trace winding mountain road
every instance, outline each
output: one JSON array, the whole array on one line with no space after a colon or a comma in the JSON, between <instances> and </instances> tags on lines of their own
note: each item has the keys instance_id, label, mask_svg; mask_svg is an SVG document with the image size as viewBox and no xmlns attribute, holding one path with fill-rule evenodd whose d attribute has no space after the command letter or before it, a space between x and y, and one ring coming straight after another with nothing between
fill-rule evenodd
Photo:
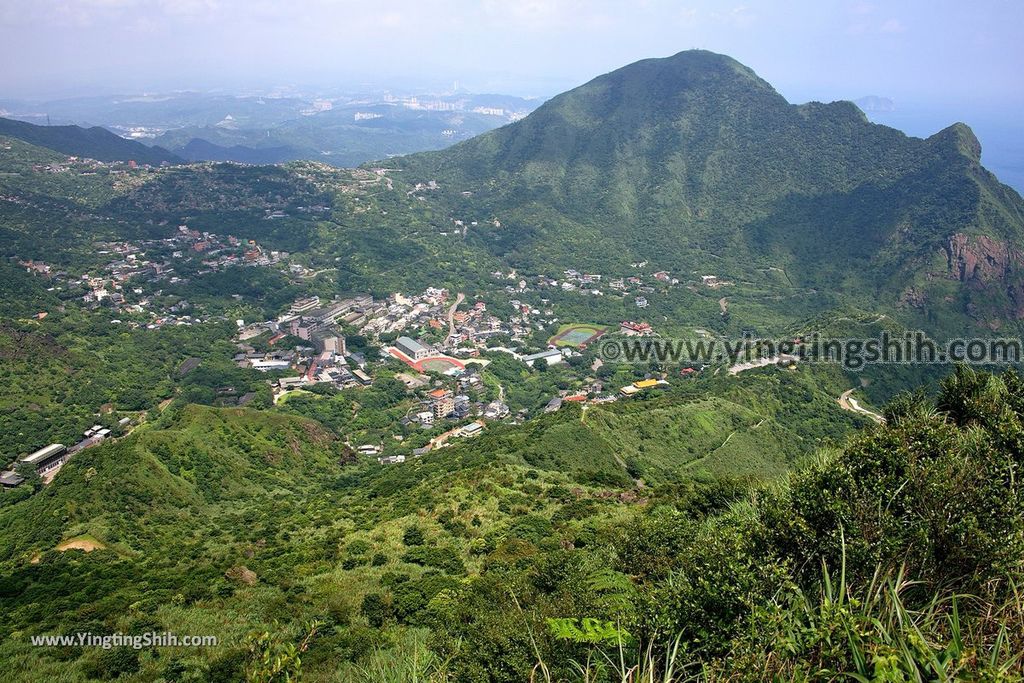
<instances>
[{"instance_id":1,"label":"winding mountain road","mask_svg":"<svg viewBox=\"0 0 1024 683\"><path fill-rule=\"evenodd\" d=\"M880 424L884 424L885 420L883 416L860 405L856 398L851 397L855 389L849 389L841 394L837 401L842 409L855 412L868 416L871 419Z\"/></svg>"}]
</instances>

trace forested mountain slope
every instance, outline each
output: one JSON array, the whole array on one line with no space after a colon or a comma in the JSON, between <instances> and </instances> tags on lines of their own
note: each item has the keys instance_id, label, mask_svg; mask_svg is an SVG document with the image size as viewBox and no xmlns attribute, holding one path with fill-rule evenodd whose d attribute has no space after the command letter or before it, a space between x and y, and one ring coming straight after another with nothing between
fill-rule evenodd
<instances>
[{"instance_id":1,"label":"forested mountain slope","mask_svg":"<svg viewBox=\"0 0 1024 683\"><path fill-rule=\"evenodd\" d=\"M140 164L183 163L182 158L160 147L151 147L135 141L125 139L103 128L96 126L88 128L73 125L61 126L40 126L10 119L0 118L0 135L16 138L35 145L53 150L64 154L95 159L99 161L134 161Z\"/></svg>"},{"instance_id":2,"label":"forested mountain slope","mask_svg":"<svg viewBox=\"0 0 1024 683\"><path fill-rule=\"evenodd\" d=\"M448 188L453 206L501 216L500 227L484 226L479 243L522 268L542 268L568 263L595 269L610 263L654 260L667 271L709 272L746 281L763 281L767 270L784 271L791 285L818 289L821 296L848 301L880 300L926 319L965 318L992 328L1024 318L1020 273L1024 243L1024 201L980 165L980 145L968 126L957 123L926 139L911 138L894 129L871 123L852 102L791 104L751 70L726 56L691 50L669 58L644 60L604 75L548 101L525 119L439 152L414 155L392 163L419 178L435 178Z\"/></svg>"},{"instance_id":3,"label":"forested mountain slope","mask_svg":"<svg viewBox=\"0 0 1024 683\"><path fill-rule=\"evenodd\" d=\"M563 440L565 426L582 422L579 410L551 416L528 431L499 433L391 469L357 464L331 432L309 420L262 412L173 405L130 438L78 454L54 484L27 500L0 507L3 656L8 680L92 680L122 675L131 680L264 681L266 652L293 675L300 668L308 680L378 681L521 681L540 668L557 680L584 680L574 661L595 675L602 666L653 669L670 681L799 678L843 671L889 680L973 676L1015 679L1019 672L1021 601L1012 588L1020 580L1024 522L1019 479L1022 380L1011 372L999 378L962 369L946 381L936 402L908 395L887 408L888 425L870 428L777 481L708 473L648 487L616 476L612 461L603 480L582 469L566 474L535 458ZM49 633L161 632L217 634L221 647L176 650L31 647L28 636ZM668 454L654 419L654 433L630 430L631 443ZM732 401L749 392L771 398L771 375L736 389ZM585 464L600 464L594 441L575 439ZM650 401L647 413L670 409L679 398ZM289 655L289 646L301 647L301 663ZM700 442L700 431L688 430L689 443ZM588 423L591 434L614 434ZM510 436L523 447L506 452ZM685 438L677 457L688 460Z\"/></svg>"}]
</instances>

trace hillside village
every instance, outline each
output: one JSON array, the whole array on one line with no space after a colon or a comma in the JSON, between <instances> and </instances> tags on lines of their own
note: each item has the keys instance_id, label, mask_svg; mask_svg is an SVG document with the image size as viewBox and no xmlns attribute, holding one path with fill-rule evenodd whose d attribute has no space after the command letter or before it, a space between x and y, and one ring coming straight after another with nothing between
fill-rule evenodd
<instances>
[{"instance_id":1,"label":"hillside village","mask_svg":"<svg viewBox=\"0 0 1024 683\"><path fill-rule=\"evenodd\" d=\"M527 409L512 410L502 397L505 391L500 382L490 400L473 396L488 393L487 368L496 353L508 356L536 373L539 360L547 368L584 358L586 343L557 343L558 337L547 341L545 330L559 323L550 310L536 309L519 298L534 290L522 280L505 288L511 313L506 319L491 313L484 301L467 302L462 294L453 298L448 290L431 287L416 295L396 293L381 301L366 293L324 301L317 295L297 299L275 319L251 323L238 322L236 365L274 374L274 402L286 401L290 395L324 385L340 390L370 387L379 376L394 377L418 398L416 406L397 422L396 429L417 426L428 431L449 424L445 431L408 453L414 457L448 444L451 439L476 435L491 421L520 422L528 417ZM564 401L605 403L668 384L662 377L641 379L611 391L592 377L549 398L543 412L557 411ZM381 454L380 444L351 444L361 455L376 455L382 464L403 463L408 454ZM600 276L566 272L564 281L539 277L536 288L557 287L576 281L600 282ZM623 321L616 332L629 336L651 335L654 329L646 322ZM600 366L600 361L579 366L582 379ZM530 352L538 334L545 335L546 347ZM597 328L583 337L599 336L606 328ZM359 340L359 348L351 348L348 340Z\"/></svg>"},{"instance_id":2,"label":"hillside village","mask_svg":"<svg viewBox=\"0 0 1024 683\"><path fill-rule=\"evenodd\" d=\"M236 331L235 367L268 374L273 404L286 402L295 393L368 389L381 378L401 382L417 404L395 423L395 430L407 432L410 426L431 432L430 443L411 449L412 456L446 445L450 439L475 435L490 421L521 422L531 416L531 406L506 398L506 386L485 368L497 357L506 356L538 377L548 368L560 366L559 380L545 390L541 407L551 413L567 402L607 403L667 384L664 377L622 378L611 384L596 377L602 361L586 358L586 343L608 330L632 337L655 334L650 322L623 319L617 329L601 326L598 335L563 344L552 332L567 326L557 313L565 296L623 300L641 316L650 299L679 286L713 289L727 284L711 274L684 281L643 261L631 264L630 272L611 275L568 268L557 274L493 271L488 285L470 300L433 285L416 294L393 293L379 299L366 292L328 298L312 293L317 276L332 269L316 270L316 258L306 254L300 261L284 250L267 248L256 240L164 221L156 227L167 236L99 241L88 265L74 272L39 259L16 259L17 266L48 281L47 289L62 302L55 311L74 306L108 318L111 326L147 330L233 321ZM225 316L231 308L193 286L219 274L235 279L247 269L262 269L305 293L271 318L257 322ZM136 187L153 168L131 164L109 164L71 157L33 168L34 173L87 175L93 173L116 175ZM104 424L68 448L56 443L31 452L21 462L51 447L53 452L40 459L38 473L49 479L76 452L124 430ZM263 219L271 224L295 214L326 214L330 209L314 200L287 206L274 199L262 204ZM257 396L252 387L216 386L216 405L247 406ZM382 463L401 462L405 456L379 444L350 444L363 455L376 455ZM386 170L352 171L357 187L393 184ZM330 189L315 163L294 169L318 192ZM187 379L203 360L187 357L174 372L178 380ZM408 194L420 200L440 185L434 181L416 184ZM455 220L456 234L465 235L478 222ZM33 316L42 322L53 310L42 309ZM8 485L20 478L13 470L4 477ZM232 296L240 304L249 303L244 296Z\"/></svg>"},{"instance_id":3,"label":"hillside village","mask_svg":"<svg viewBox=\"0 0 1024 683\"><path fill-rule=\"evenodd\" d=\"M512 409L503 397L506 388L483 377L494 353L507 356L536 372L535 365L577 367L570 385L545 398L544 412L554 412L567 402L607 403L667 384L664 377L647 377L610 388L593 376L602 363L596 359L581 366L587 343L559 343L547 333L561 324L548 291L600 297L607 292L634 298L636 307L642 309L655 288L681 284L665 270L644 274L648 263L634 263L635 275L613 277L567 269L558 277L496 271L490 274L505 298L504 315L494 314L483 299L470 301L443 288L429 287L417 294L394 293L380 300L365 292L326 300L315 294L296 299L272 319L254 322L237 319L235 366L269 374L274 404L287 400L290 395L326 386L340 391L370 387L380 377L397 378L416 399L417 407L399 420L395 429L445 430L409 452L414 458L458 438L476 435L491 421L521 422L530 416L526 407ZM50 280L50 289L92 311L109 311L112 324L154 330L166 326L194 325L224 319L166 291L193 278L237 268L270 268L299 283L316 272L292 260L287 252L267 249L255 241L180 226L167 238L102 242L96 252L103 265L77 277L39 260L18 261L22 269ZM49 480L69 457L109 436L110 429L99 428L70 448L54 443L20 460L33 463L32 457L50 449L40 460L37 473ZM382 444L350 444L361 455L376 456L382 464L402 463L407 454L383 453ZM655 333L650 323L625 320L613 331L626 336L647 336ZM217 391L234 405L245 406L256 396L252 391L232 396L231 386ZM201 364L200 358L188 358L177 368L183 378ZM9 486L22 479L12 470L2 480Z\"/></svg>"},{"instance_id":4,"label":"hillside village","mask_svg":"<svg viewBox=\"0 0 1024 683\"><path fill-rule=\"evenodd\" d=\"M231 235L222 236L208 232L199 232L181 224L173 236L161 239L106 242L97 243L96 255L105 262L95 270L76 276L40 260L19 260L18 264L29 272L48 277L51 281L50 291L63 294L62 298L76 296L86 308L94 310L104 309L113 314L123 314L127 319L111 321L133 327L144 326L153 330L168 325L187 325L205 322L211 317L195 310L189 301L168 291L187 283L190 277L198 277L237 266L252 267L273 267L288 261L288 252L268 250L252 240L242 240ZM292 274L302 275L306 270L298 264L288 268ZM185 264L189 264L189 276L179 272Z\"/></svg>"}]
</instances>

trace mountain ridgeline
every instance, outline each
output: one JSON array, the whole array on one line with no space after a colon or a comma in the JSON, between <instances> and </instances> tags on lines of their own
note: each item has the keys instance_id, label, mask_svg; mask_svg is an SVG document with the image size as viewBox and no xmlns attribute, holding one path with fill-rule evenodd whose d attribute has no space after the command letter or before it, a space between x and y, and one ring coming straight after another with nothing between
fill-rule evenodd
<instances>
[{"instance_id":1,"label":"mountain ridgeline","mask_svg":"<svg viewBox=\"0 0 1024 683\"><path fill-rule=\"evenodd\" d=\"M16 138L28 143L69 155L84 157L106 162L131 160L143 164L158 165L162 163L179 164L185 162L182 158L160 147L151 147L135 141L125 139L99 126L84 128L76 125L42 126L0 117L0 135Z\"/></svg>"},{"instance_id":2,"label":"mountain ridgeline","mask_svg":"<svg viewBox=\"0 0 1024 683\"><path fill-rule=\"evenodd\" d=\"M959 122L923 140L871 122L850 102L791 104L747 67L724 55L692 50L668 58L643 60L602 76L548 101L525 119L439 152L418 154L391 162L396 166L447 183L455 209L500 217L500 227L488 229L480 243L524 269L569 262L585 266L651 259L663 268L685 272L711 272L744 282L768 283L772 273L784 272L787 286L813 289L821 304L882 302L905 310L908 316L959 330L981 324L992 329L1024 319L1024 241L1024 201L980 165L980 144L968 126Z\"/></svg>"}]
</instances>

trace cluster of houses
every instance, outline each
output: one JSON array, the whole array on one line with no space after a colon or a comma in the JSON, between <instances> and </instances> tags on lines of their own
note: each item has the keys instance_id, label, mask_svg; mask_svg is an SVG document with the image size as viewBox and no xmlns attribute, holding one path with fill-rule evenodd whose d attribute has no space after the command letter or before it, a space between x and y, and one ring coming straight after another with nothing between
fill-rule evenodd
<instances>
[{"instance_id":1,"label":"cluster of houses","mask_svg":"<svg viewBox=\"0 0 1024 683\"><path fill-rule=\"evenodd\" d=\"M314 296L296 300L278 320L242 327L239 337L243 340L271 332L270 343L287 335L309 341L310 345L259 352L241 343L242 351L235 357L239 365L262 370L298 370L299 377L284 377L277 380L278 390L283 391L318 382L329 382L339 387L366 385L372 382L362 357L347 353L342 328L355 329L369 339L402 330L449 328L443 342L437 345L403 333L387 349L416 369L424 359L451 358L446 352L461 355L480 351L494 333L514 334L521 339L535 328L528 326L529 316L539 312L512 299L515 315L512 322L505 322L489 314L484 302L476 302L461 310L451 307L448 290L429 288L420 294L409 296L395 294L383 301L376 301L369 294L325 302ZM412 423L431 429L442 420L461 421L474 414L488 421L509 417L509 407L500 401L473 403L465 389L480 381L479 374L460 364L448 373L457 378L457 389L435 388L424 394L422 409L402 419L403 426ZM548 405L548 410L558 409L562 401L589 400L593 402L608 402L643 390L646 385L628 386L624 392L605 394L602 386L592 386L572 395L559 396ZM568 346L547 348L531 354L520 354L517 350L501 347L490 349L508 353L530 367L542 360L549 365L557 364L579 352ZM623 321L618 328L621 333L634 336L651 335L653 331L649 322ZM399 375L409 388L417 388L426 382L426 377L418 372ZM600 281L600 275L584 275L571 271L571 276Z\"/></svg>"},{"instance_id":2,"label":"cluster of houses","mask_svg":"<svg viewBox=\"0 0 1024 683\"><path fill-rule=\"evenodd\" d=\"M417 426L430 431L444 422L452 425L445 431L433 437L425 446L412 449L410 453L379 455L381 449L379 445L369 444L356 448L357 452L367 455L377 455L378 462L383 465L403 463L409 457L418 458L432 450L449 446L453 440L476 436L484 430L486 422L510 418L510 409L502 400L480 401L471 397L472 390L483 389L483 381L476 368L468 368L446 383L435 382L435 386L419 393L419 407L398 421L403 428ZM420 388L426 385L429 378L425 375L415 376L408 373L403 373L398 376L409 388ZM525 410L514 416L518 419L525 419Z\"/></svg>"},{"instance_id":3,"label":"cluster of houses","mask_svg":"<svg viewBox=\"0 0 1024 683\"><path fill-rule=\"evenodd\" d=\"M648 336L654 333L651 325L645 322L621 321L619 328L619 332L627 336Z\"/></svg>"},{"instance_id":4,"label":"cluster of houses","mask_svg":"<svg viewBox=\"0 0 1024 683\"><path fill-rule=\"evenodd\" d=\"M369 318L379 313L383 308L383 304L375 302L370 294L361 294L347 299L336 299L329 302L321 302L320 297L314 296L297 300L292 304L287 313L276 321L277 331L282 330L282 326L286 326L288 334L304 340L320 339L332 336L338 326L359 328L365 325Z\"/></svg>"},{"instance_id":5,"label":"cluster of houses","mask_svg":"<svg viewBox=\"0 0 1024 683\"><path fill-rule=\"evenodd\" d=\"M503 320L489 312L485 302L477 301L463 309L451 311L450 293L445 289L429 288L420 294L410 296L396 294L388 299L386 309L369 321L361 331L368 336L377 336L390 333L405 333L415 330L431 330L444 338L437 346L437 352L453 351L459 346L469 345L478 349L484 348L492 337L503 334L517 340L528 336L535 328L520 316L518 302L512 302L518 313L512 320Z\"/></svg>"},{"instance_id":6,"label":"cluster of houses","mask_svg":"<svg viewBox=\"0 0 1024 683\"><path fill-rule=\"evenodd\" d=\"M490 313L485 302L478 301L453 311L449 290L430 287L418 294L408 295L397 293L380 302L356 301L358 315L351 312L338 321L343 325L357 329L359 333L371 339L391 334L401 335L393 346L410 359L417 361L430 356L456 352L471 356L488 346L488 341L499 335L508 337L515 341L525 339L536 330L544 328L552 320L542 319L530 319L530 315L539 315L539 311L516 300L511 301L514 311L512 319L504 320ZM431 332L442 340L435 344L427 344L411 335L416 331ZM315 325L317 316L307 313L306 318L312 318ZM293 333L304 338L301 329Z\"/></svg>"},{"instance_id":7,"label":"cluster of houses","mask_svg":"<svg viewBox=\"0 0 1024 683\"><path fill-rule=\"evenodd\" d=\"M423 425L429 426L439 419L460 420L475 414L488 420L499 420L509 416L511 410L502 400L496 399L489 402L473 401L465 392L471 388L478 389L484 385L475 370L470 370L458 377L455 391L445 388L436 388L426 393L423 403L426 409L416 414L413 419Z\"/></svg>"},{"instance_id":8,"label":"cluster of houses","mask_svg":"<svg viewBox=\"0 0 1024 683\"><path fill-rule=\"evenodd\" d=\"M454 380L454 389L447 387L437 387L424 393L421 402L422 410L403 419L401 423L405 425L416 423L429 429L442 420L459 421L473 415L489 420L504 419L510 415L510 409L502 400L498 399L489 402L473 401L466 391L483 389L483 382L476 368L468 368Z\"/></svg>"},{"instance_id":9,"label":"cluster of houses","mask_svg":"<svg viewBox=\"0 0 1024 683\"><path fill-rule=\"evenodd\" d=\"M485 348L493 337L500 335L507 336L514 340L525 339L534 329L543 326L539 321L532 324L529 318L530 310L513 299L514 314L510 320L503 320L487 311L486 303L480 301L476 302L465 311L456 311L453 317L454 333L449 335L446 340L447 346L452 349L461 344L468 344L478 350Z\"/></svg>"},{"instance_id":10,"label":"cluster of houses","mask_svg":"<svg viewBox=\"0 0 1024 683\"><path fill-rule=\"evenodd\" d=\"M367 323L362 330L363 334L370 336L393 333L400 333L407 329L417 328L430 324L430 320L436 320L438 328L445 315L445 307L448 297L448 290L428 288L422 294L407 296L398 293L389 297L382 310Z\"/></svg>"},{"instance_id":11,"label":"cluster of houses","mask_svg":"<svg viewBox=\"0 0 1024 683\"><path fill-rule=\"evenodd\" d=\"M425 446L413 449L410 454L414 458L418 458L433 450L449 446L452 439L467 438L477 436L484 431L485 425L482 420L476 420L467 424L453 428L435 437ZM405 462L408 457L404 454L395 454L388 456L381 456L377 458L378 462L383 465L397 464Z\"/></svg>"},{"instance_id":12,"label":"cluster of houses","mask_svg":"<svg viewBox=\"0 0 1024 683\"><path fill-rule=\"evenodd\" d=\"M364 355L347 349L344 328L364 325L369 316L377 313L384 307L367 294L322 303L318 296L307 297L294 302L286 313L275 320L246 325L239 320L238 350L233 359L239 367L250 368L264 372L296 370L300 376L279 378L276 383L279 391L287 391L304 385L323 382L330 383L337 387L366 386L372 382ZM286 337L298 339L305 343L291 347L259 351L246 341L268 335L267 345L272 347Z\"/></svg>"},{"instance_id":13,"label":"cluster of houses","mask_svg":"<svg viewBox=\"0 0 1024 683\"><path fill-rule=\"evenodd\" d=\"M645 295L656 292L655 286L645 283L644 278L638 275L608 278L599 273L586 273L571 269L565 269L560 277L552 277L541 274L528 278L511 271L507 274L497 270L491 274L494 279L515 281L504 288L510 293L520 293L535 290L541 291L555 289L565 292L575 292L582 295L601 296L605 294L605 287L614 293L625 295L632 293L637 306L644 309L648 304ZM652 273L648 276L655 281L653 285L666 286L677 285L681 282L667 271L662 270ZM641 269L647 266L647 262L631 264L634 268Z\"/></svg>"},{"instance_id":14,"label":"cluster of houses","mask_svg":"<svg viewBox=\"0 0 1024 683\"><path fill-rule=\"evenodd\" d=\"M140 164L133 160L123 161L102 161L84 157L68 156L65 160L43 164L36 164L32 165L32 171L38 173L61 174L69 174L73 173L84 176L93 176L103 173L114 175L121 175L136 171L149 171L154 168L148 164ZM164 161L161 166L168 165Z\"/></svg>"},{"instance_id":15,"label":"cluster of houses","mask_svg":"<svg viewBox=\"0 0 1024 683\"><path fill-rule=\"evenodd\" d=\"M202 262L195 273L203 275L236 266L273 267L288 258L288 253L268 250L252 240L241 240L231 235L223 236L191 229L186 225L180 225L175 233L166 238L135 241L119 241L99 243L97 254L108 259L98 271L75 276L54 269L43 261L23 260L18 263L31 273L48 277L53 281L53 290L77 292L84 306L94 309L104 306L113 313L149 318L144 326L154 329L168 325L186 325L205 321L186 300L162 301L166 288L188 281L177 274L176 263L197 259ZM133 327L143 324L130 319L114 321Z\"/></svg>"},{"instance_id":16,"label":"cluster of houses","mask_svg":"<svg viewBox=\"0 0 1024 683\"><path fill-rule=\"evenodd\" d=\"M630 397L650 389L667 387L669 384L664 378L650 377L621 387L617 393L604 393L604 384L598 380L588 386L575 391L564 391L558 396L552 398L546 405L544 409L545 413L557 412L565 403L578 403L601 404L614 402L621 398ZM685 376L695 371L688 368Z\"/></svg>"}]
</instances>

